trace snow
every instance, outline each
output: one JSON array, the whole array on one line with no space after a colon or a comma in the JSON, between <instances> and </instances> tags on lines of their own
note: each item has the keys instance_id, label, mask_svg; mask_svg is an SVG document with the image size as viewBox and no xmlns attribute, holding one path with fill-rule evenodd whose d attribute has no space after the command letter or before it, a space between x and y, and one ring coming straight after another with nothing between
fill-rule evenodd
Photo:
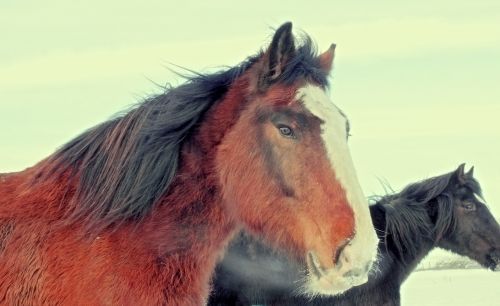
<instances>
[{"instance_id":1,"label":"snow","mask_svg":"<svg viewBox=\"0 0 500 306\"><path fill-rule=\"evenodd\" d=\"M448 306L500 306L500 272L493 272L482 269L468 269L466 270L435 270L419 271L412 273L402 287L401 292L401 304L404 306Z\"/></svg>"}]
</instances>

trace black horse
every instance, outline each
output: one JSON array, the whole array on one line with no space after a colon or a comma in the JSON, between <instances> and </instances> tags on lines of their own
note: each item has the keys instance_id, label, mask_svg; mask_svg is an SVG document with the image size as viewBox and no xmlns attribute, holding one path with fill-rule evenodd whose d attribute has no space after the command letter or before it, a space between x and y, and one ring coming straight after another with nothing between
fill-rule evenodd
<instances>
[{"instance_id":1,"label":"black horse","mask_svg":"<svg viewBox=\"0 0 500 306\"><path fill-rule=\"evenodd\" d=\"M213 290L208 305L250 305L254 304L273 305L370 305L400 305L400 287L421 260L436 246L468 257L476 261L486 268L493 270L500 268L500 227L486 206L477 198L482 198L480 185L473 177L473 169L464 174L464 165L460 165L458 169L452 172L409 185L398 193L381 197L370 207L373 222L380 239L378 267L372 272L367 283L352 289L337 297L309 297L300 295L304 277L299 265L257 241L243 234L233 241L224 259L217 268L213 284Z\"/></svg>"}]
</instances>

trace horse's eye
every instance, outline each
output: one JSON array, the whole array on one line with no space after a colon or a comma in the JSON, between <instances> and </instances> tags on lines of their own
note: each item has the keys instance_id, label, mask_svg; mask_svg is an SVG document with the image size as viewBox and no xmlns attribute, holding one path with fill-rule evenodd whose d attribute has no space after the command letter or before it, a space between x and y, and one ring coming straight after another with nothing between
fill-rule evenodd
<instances>
[{"instance_id":1,"label":"horse's eye","mask_svg":"<svg viewBox=\"0 0 500 306\"><path fill-rule=\"evenodd\" d=\"M281 135L288 138L294 138L295 136L294 132L293 131L291 128L285 125L279 125L278 128L280 132Z\"/></svg>"},{"instance_id":2,"label":"horse's eye","mask_svg":"<svg viewBox=\"0 0 500 306\"><path fill-rule=\"evenodd\" d=\"M462 205L465 210L470 211L475 211L476 209L476 205L472 202L464 202L466 203L462 203L464 204Z\"/></svg>"}]
</instances>

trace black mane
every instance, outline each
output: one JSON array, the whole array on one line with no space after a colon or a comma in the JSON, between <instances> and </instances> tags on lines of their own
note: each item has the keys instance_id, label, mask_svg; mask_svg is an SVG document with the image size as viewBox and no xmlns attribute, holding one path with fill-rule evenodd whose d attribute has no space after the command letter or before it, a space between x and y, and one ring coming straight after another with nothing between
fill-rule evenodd
<instances>
[{"instance_id":1,"label":"black mane","mask_svg":"<svg viewBox=\"0 0 500 306\"><path fill-rule=\"evenodd\" d=\"M416 256L422 242L427 239L437 242L443 235L450 231L454 231L456 226L450 185L451 187L456 179L455 172L449 173L431 178L406 186L401 192L381 197L375 203L383 206L386 216L386 233L391 233L393 242L402 260L404 261L403 254L412 258ZM481 196L481 189L479 184L473 177L467 177L463 185L474 193ZM437 213L433 221L429 215L428 205L435 205L431 209ZM387 236L385 236L385 245L387 249Z\"/></svg>"},{"instance_id":2,"label":"black mane","mask_svg":"<svg viewBox=\"0 0 500 306\"><path fill-rule=\"evenodd\" d=\"M45 178L70 170L73 177L77 177L69 220L85 220L90 227L98 226L103 229L127 220L143 218L167 191L175 176L179 163L180 150L183 143L188 140L202 120L206 111L224 96L231 84L254 64L261 57L263 51L234 67L212 74L195 73L182 85L175 88L166 88L164 93L146 99L127 113L120 115L85 132L62 147L49 159L48 169L44 169ZM312 81L324 87L328 87L327 74L320 67L315 48L310 38L306 36L302 43L276 82L290 84L301 78Z\"/></svg>"}]
</instances>

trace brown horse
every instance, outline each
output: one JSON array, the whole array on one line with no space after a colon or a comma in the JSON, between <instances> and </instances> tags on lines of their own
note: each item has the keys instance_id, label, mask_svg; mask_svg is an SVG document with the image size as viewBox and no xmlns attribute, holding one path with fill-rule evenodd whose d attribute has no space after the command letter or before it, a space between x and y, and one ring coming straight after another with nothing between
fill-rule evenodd
<instances>
[{"instance_id":1,"label":"brown horse","mask_svg":"<svg viewBox=\"0 0 500 306\"><path fill-rule=\"evenodd\" d=\"M308 37L296 48L290 22L277 29L268 49L228 70L210 75L198 74L177 88L168 88L165 93L149 98L129 112L90 129L32 168L0 177L0 304L21 305L201 305L208 297L210 277L227 243L239 229L243 229L296 258L309 272L306 293L332 295L364 282L376 253L377 240L366 203L357 179L347 145L348 127L347 117L326 97L327 80L334 54L334 47L317 57Z\"/></svg>"}]
</instances>

